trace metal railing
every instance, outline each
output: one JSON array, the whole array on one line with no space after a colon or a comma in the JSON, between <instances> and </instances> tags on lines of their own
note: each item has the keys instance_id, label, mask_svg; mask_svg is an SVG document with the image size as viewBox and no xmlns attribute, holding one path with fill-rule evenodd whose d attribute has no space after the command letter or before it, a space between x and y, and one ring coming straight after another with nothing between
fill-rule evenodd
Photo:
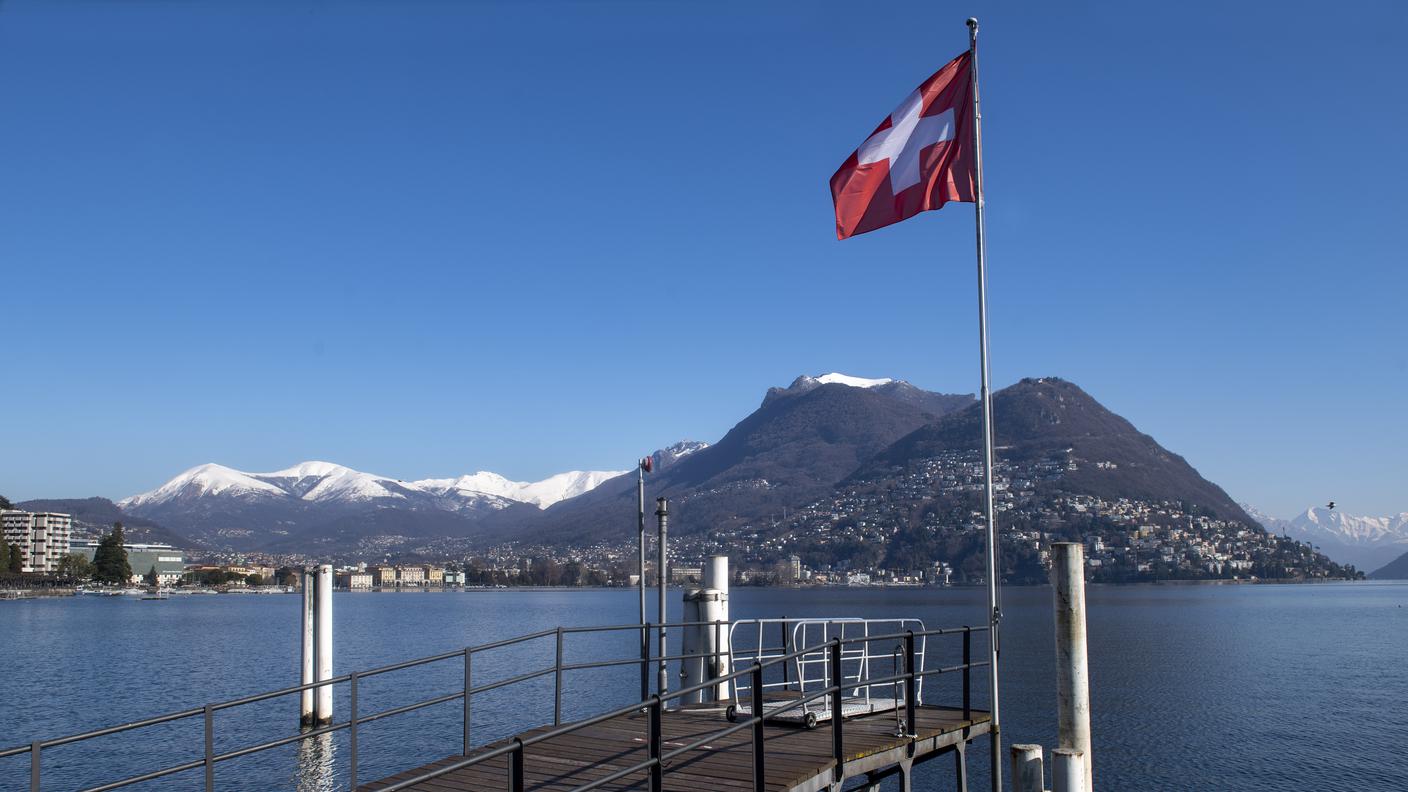
<instances>
[{"instance_id":1,"label":"metal railing","mask_svg":"<svg viewBox=\"0 0 1408 792\"><path fill-rule=\"evenodd\" d=\"M750 729L753 764L752 781L754 792L764 791L766 764L764 740L764 723L773 716L763 708L763 676L765 669L825 648L831 667L830 679L840 681L844 645L863 641L902 640L905 671L883 677L873 677L864 681L870 685L905 684L905 736L913 739L916 720L916 686L924 677L956 672L962 672L963 722L971 721L971 670L989 665L988 661L972 662L971 639L973 632L988 632L988 627L966 627L926 630L843 639L838 637L820 646L805 647L715 679L645 699L593 717L527 737L518 736L496 748L379 788L378 792L397 792L499 757L508 756L508 789L512 792L524 792L525 750L530 747L618 717L647 711L645 744L647 759L575 788L571 792L586 792L648 770L648 792L662 792L668 761L744 729ZM751 716L669 751L663 751L662 723L665 703L726 683L733 685L745 674L750 677ZM929 670L915 667L915 638L962 634L963 663ZM845 762L844 743L844 717L836 716L830 721L834 781L842 781ZM793 702L800 705L829 696L832 712L841 713L844 684L833 684Z\"/></svg>"},{"instance_id":2,"label":"metal railing","mask_svg":"<svg viewBox=\"0 0 1408 792\"><path fill-rule=\"evenodd\" d=\"M801 648L706 682L664 694L657 693L629 705L567 725L561 725L565 672L638 665L643 690L648 690L653 663L711 657L718 664L718 652L671 655L651 654L648 641L642 641L639 657L569 663L564 661L564 637L572 634L618 632L651 633L662 627L721 627L717 622L679 622L664 624L559 627L343 675L117 725L0 750L0 758L30 754L30 792L41 792L43 751L56 747L194 718L203 719L203 750L202 757L79 790L83 792L104 792L202 768L204 792L215 792L215 768L219 763L344 730L349 732L349 789L358 787L358 730L364 724L450 702L462 700L463 718L462 755L472 753L471 706L475 695L552 675L554 679L553 713L555 729L527 738L516 737L507 744L383 788L392 792L510 753L510 789L523 790L523 748L629 713L648 711L646 745L650 759L577 788L576 792L587 792L630 774L650 770L650 791L659 792L668 760L746 728L754 728L755 789L762 790L762 727L769 715L762 710L763 670L823 649L831 654L832 680L840 679L841 646L859 641L904 640L906 670L901 674L865 680L868 684L905 683L907 723L914 727L915 683L927 676L962 671L964 721L971 720L971 669L987 666L987 661L972 662L971 633L988 631L985 626L916 631L831 641L822 645ZM219 753L215 751L216 713L339 683L348 685L348 719L257 744ZM749 674L755 715L670 752L663 752L660 727L664 703L736 681ZM463 666L463 688L446 694L369 714L359 713L359 685L370 677L457 659ZM474 686L473 661L476 654L550 638L556 640L554 665ZM963 662L959 665L927 670L915 667L914 638L962 634ZM833 695L834 712L840 712L841 686L834 684L793 703L799 705ZM832 721L838 772L841 765L840 717Z\"/></svg>"}]
</instances>

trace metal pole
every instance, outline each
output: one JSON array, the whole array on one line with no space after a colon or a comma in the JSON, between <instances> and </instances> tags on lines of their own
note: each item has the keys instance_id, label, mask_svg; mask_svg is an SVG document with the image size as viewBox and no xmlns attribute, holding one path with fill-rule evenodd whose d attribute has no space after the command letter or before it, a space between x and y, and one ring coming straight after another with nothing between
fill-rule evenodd
<instances>
[{"instance_id":1,"label":"metal pole","mask_svg":"<svg viewBox=\"0 0 1408 792\"><path fill-rule=\"evenodd\" d=\"M765 792L766 783L765 760L765 724L763 718L765 712L763 696L763 667L760 661L755 661L750 676L751 698L751 715L755 720L752 730L753 768L753 792Z\"/></svg>"},{"instance_id":2,"label":"metal pole","mask_svg":"<svg viewBox=\"0 0 1408 792\"><path fill-rule=\"evenodd\" d=\"M554 682L554 725L561 725L561 707L563 676L563 628L559 626L556 633L556 652Z\"/></svg>"},{"instance_id":3,"label":"metal pole","mask_svg":"<svg viewBox=\"0 0 1408 792\"><path fill-rule=\"evenodd\" d=\"M1076 750L1082 754L1086 790L1093 788L1090 719L1090 708L1085 604L1083 547L1076 543L1053 543L1051 576L1055 614L1057 715L1059 748Z\"/></svg>"},{"instance_id":4,"label":"metal pole","mask_svg":"<svg viewBox=\"0 0 1408 792\"><path fill-rule=\"evenodd\" d=\"M647 622L646 607L646 541L644 476L645 468L645 460L641 458L638 462L638 567L639 621L644 626ZM641 635L642 654L648 654L648 633L642 628ZM648 691L644 691L643 698L648 695Z\"/></svg>"},{"instance_id":5,"label":"metal pole","mask_svg":"<svg viewBox=\"0 0 1408 792\"><path fill-rule=\"evenodd\" d=\"M466 647L463 654L464 658L463 665L464 679L463 716L463 737L462 754L467 756L470 752L471 738L472 667L472 651L470 647Z\"/></svg>"},{"instance_id":6,"label":"metal pole","mask_svg":"<svg viewBox=\"0 0 1408 792\"><path fill-rule=\"evenodd\" d=\"M993 792L1002 792L999 705L999 625L1001 617L998 589L998 541L995 521L993 467L993 428L990 386L986 294L987 286L982 154L981 115L978 81L977 18L966 20L970 33L970 82L973 110L973 137L975 177L975 203L981 385L985 506L987 537L987 565L990 637L991 738L991 772Z\"/></svg>"},{"instance_id":7,"label":"metal pole","mask_svg":"<svg viewBox=\"0 0 1408 792\"><path fill-rule=\"evenodd\" d=\"M667 644L667 585L668 579L667 560L668 500L661 496L657 499L658 537L658 556L657 569L659 624L659 636L658 645L659 657L657 677L657 694L663 695L668 689L667 673L668 661L664 658L668 657Z\"/></svg>"},{"instance_id":8,"label":"metal pole","mask_svg":"<svg viewBox=\"0 0 1408 792\"><path fill-rule=\"evenodd\" d=\"M350 780L350 789L355 791L357 787L358 773L358 673L354 671L350 673L349 704L349 724L350 766L349 770Z\"/></svg>"},{"instance_id":9,"label":"metal pole","mask_svg":"<svg viewBox=\"0 0 1408 792\"><path fill-rule=\"evenodd\" d=\"M206 704L203 709L204 723L204 786L205 792L214 792L215 787L214 774L214 737L213 708L211 704Z\"/></svg>"},{"instance_id":10,"label":"metal pole","mask_svg":"<svg viewBox=\"0 0 1408 792\"><path fill-rule=\"evenodd\" d=\"M31 792L40 792L41 786L41 762L42 742L37 740L31 743L30 754L31 752L31 777L30 788Z\"/></svg>"}]
</instances>

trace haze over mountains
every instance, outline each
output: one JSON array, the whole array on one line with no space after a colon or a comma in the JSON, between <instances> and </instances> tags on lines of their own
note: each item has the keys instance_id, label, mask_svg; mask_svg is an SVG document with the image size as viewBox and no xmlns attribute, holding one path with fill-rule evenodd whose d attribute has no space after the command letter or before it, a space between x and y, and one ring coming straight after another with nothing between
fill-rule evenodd
<instances>
[{"instance_id":1,"label":"haze over mountains","mask_svg":"<svg viewBox=\"0 0 1408 792\"><path fill-rule=\"evenodd\" d=\"M1274 517L1247 506L1250 514L1269 531L1310 543L1320 548L1325 554L1339 562L1353 564L1362 571L1373 572L1408 551L1408 512L1381 517L1353 515L1338 508L1312 507L1288 520Z\"/></svg>"},{"instance_id":2,"label":"haze over mountains","mask_svg":"<svg viewBox=\"0 0 1408 792\"><path fill-rule=\"evenodd\" d=\"M362 552L371 545L392 554L444 536L480 544L510 540L559 546L628 542L634 535L635 471L570 471L535 482L512 481L489 471L451 478L406 481L325 462L307 462L268 473L251 473L212 463L193 468L152 490L91 511L182 535L211 548L331 554ZM654 453L655 469L648 477L649 497L670 497L676 535L695 535L775 523L778 515L891 486L898 472L943 455L977 450L981 412L974 395L930 393L898 379L856 377L834 373L798 377L787 388L769 388L758 407L714 444L684 441ZM1073 384L1056 378L1027 379L994 393L998 459L1012 467L1057 463L1060 486L1046 485L1051 492L1182 504L1200 513L1254 525L1255 521L1219 487ZM1389 527L1376 533L1364 527L1362 535L1388 536L1400 529Z\"/></svg>"}]
</instances>

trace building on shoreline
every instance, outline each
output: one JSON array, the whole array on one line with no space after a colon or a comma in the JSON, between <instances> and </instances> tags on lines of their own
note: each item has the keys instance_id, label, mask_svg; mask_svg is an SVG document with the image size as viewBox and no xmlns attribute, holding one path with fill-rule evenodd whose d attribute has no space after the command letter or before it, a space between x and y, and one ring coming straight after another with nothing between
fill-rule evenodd
<instances>
[{"instance_id":1,"label":"building on shoreline","mask_svg":"<svg viewBox=\"0 0 1408 792\"><path fill-rule=\"evenodd\" d=\"M8 544L19 547L21 551L21 572L52 573L56 571L60 561L70 553L71 516L67 514L43 512L38 513L15 510L0 511L0 530Z\"/></svg>"},{"instance_id":2,"label":"building on shoreline","mask_svg":"<svg viewBox=\"0 0 1408 792\"><path fill-rule=\"evenodd\" d=\"M140 583L153 568L157 573L157 581L159 585L170 585L180 582L186 570L184 552L168 544L160 543L124 543L123 548L127 554L128 562L132 572L131 583ZM92 563L95 556L99 542L94 540L84 540L72 544L70 552L82 556Z\"/></svg>"}]
</instances>

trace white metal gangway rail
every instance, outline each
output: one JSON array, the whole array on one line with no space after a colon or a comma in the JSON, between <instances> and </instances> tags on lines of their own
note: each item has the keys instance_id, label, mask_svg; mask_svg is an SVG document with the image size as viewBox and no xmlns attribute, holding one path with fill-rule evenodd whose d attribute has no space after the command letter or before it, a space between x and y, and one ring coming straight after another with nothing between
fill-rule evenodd
<instances>
[{"instance_id":1,"label":"white metal gangway rail","mask_svg":"<svg viewBox=\"0 0 1408 792\"><path fill-rule=\"evenodd\" d=\"M796 703L810 694L833 685L827 643L838 638L849 643L842 647L839 683L846 688L841 697L842 718L905 708L904 686L890 683L871 686L872 664L884 664L889 676L903 671L903 645L868 640L870 636L892 636L909 631L923 634L925 627L921 619L907 618L868 619L856 617L794 619L749 619L732 622L729 633L729 671L737 671L784 656L800 648L816 647L784 664L781 679L765 680L761 686L767 699L762 706L771 721L796 723L811 728L834 717L829 697ZM733 680L727 717L731 720L751 714L751 681L744 675ZM916 667L923 668L927 636L921 635L915 641ZM781 646L768 646L767 634L781 635ZM916 687L915 705L922 704L922 677Z\"/></svg>"}]
</instances>

